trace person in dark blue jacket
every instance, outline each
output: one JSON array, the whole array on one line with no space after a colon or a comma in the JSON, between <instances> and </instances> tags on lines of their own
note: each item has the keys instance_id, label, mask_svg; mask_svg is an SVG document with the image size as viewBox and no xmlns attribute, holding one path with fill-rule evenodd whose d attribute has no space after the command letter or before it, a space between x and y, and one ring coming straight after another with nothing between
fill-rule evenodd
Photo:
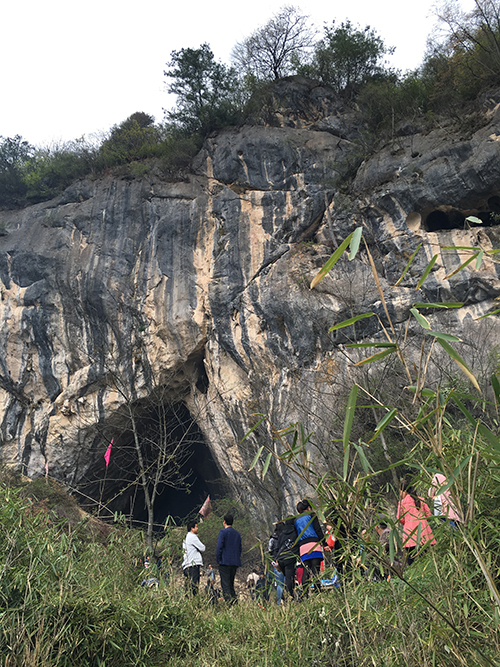
<instances>
[{"instance_id":1,"label":"person in dark blue jacket","mask_svg":"<svg viewBox=\"0 0 500 667\"><path fill-rule=\"evenodd\" d=\"M237 596L234 587L234 582L237 568L241 566L241 554L242 550L241 535L232 527L233 521L233 517L230 513L224 516L223 526L225 527L219 532L216 553L216 557L218 565L222 590L225 601L232 603L237 602Z\"/></svg>"}]
</instances>

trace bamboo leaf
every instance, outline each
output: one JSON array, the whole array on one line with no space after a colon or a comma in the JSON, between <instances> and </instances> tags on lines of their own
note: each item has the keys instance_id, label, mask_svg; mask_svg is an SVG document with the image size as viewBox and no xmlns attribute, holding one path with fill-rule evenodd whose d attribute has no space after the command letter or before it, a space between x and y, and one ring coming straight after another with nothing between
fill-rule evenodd
<instances>
[{"instance_id":1,"label":"bamboo leaf","mask_svg":"<svg viewBox=\"0 0 500 667\"><path fill-rule=\"evenodd\" d=\"M435 391L431 390L427 388L422 388L420 391L421 395L425 397L435 397L436 394ZM406 388L408 389L414 393L416 393L417 389L418 388L415 385L409 386Z\"/></svg>"},{"instance_id":2,"label":"bamboo leaf","mask_svg":"<svg viewBox=\"0 0 500 667\"><path fill-rule=\"evenodd\" d=\"M451 342L461 342L461 339L451 334L442 333L442 332L431 331L427 331L426 333L439 339Z\"/></svg>"},{"instance_id":3,"label":"bamboo leaf","mask_svg":"<svg viewBox=\"0 0 500 667\"><path fill-rule=\"evenodd\" d=\"M328 331L331 332L341 328L349 326L360 320L373 316L376 313L372 312L368 312L370 313L365 313L341 322L337 324L332 326Z\"/></svg>"},{"instance_id":4,"label":"bamboo leaf","mask_svg":"<svg viewBox=\"0 0 500 667\"><path fill-rule=\"evenodd\" d=\"M415 318L424 329L430 330L431 326L428 320L415 308L411 308L410 311L413 315Z\"/></svg>"},{"instance_id":5,"label":"bamboo leaf","mask_svg":"<svg viewBox=\"0 0 500 667\"><path fill-rule=\"evenodd\" d=\"M499 403L500 405L500 383L496 375L497 374L492 374L491 378L491 382L495 395L497 403Z\"/></svg>"},{"instance_id":6,"label":"bamboo leaf","mask_svg":"<svg viewBox=\"0 0 500 667\"><path fill-rule=\"evenodd\" d=\"M477 427L482 436L490 443L497 452L500 452L500 443L498 439L492 432L489 428L488 428L481 422L475 418L473 416L461 401L454 395L452 397L455 403L467 419L475 428Z\"/></svg>"},{"instance_id":7,"label":"bamboo leaf","mask_svg":"<svg viewBox=\"0 0 500 667\"><path fill-rule=\"evenodd\" d=\"M422 527L422 523L420 520L418 523L416 539L416 543L420 548L421 544L421 537Z\"/></svg>"},{"instance_id":8,"label":"bamboo leaf","mask_svg":"<svg viewBox=\"0 0 500 667\"><path fill-rule=\"evenodd\" d=\"M379 360L390 354L391 354L397 351L397 346L394 344L391 348L375 354L352 365L356 367Z\"/></svg>"},{"instance_id":9,"label":"bamboo leaf","mask_svg":"<svg viewBox=\"0 0 500 667\"><path fill-rule=\"evenodd\" d=\"M371 441L378 436L395 417L399 411L395 408L393 408L380 420L375 429L375 433Z\"/></svg>"},{"instance_id":10,"label":"bamboo leaf","mask_svg":"<svg viewBox=\"0 0 500 667\"><path fill-rule=\"evenodd\" d=\"M446 276L445 277L444 279L447 280L452 277L458 273L471 263L472 261L478 257L479 253L480 252L477 252L473 255L467 260L461 264L458 268L454 270Z\"/></svg>"},{"instance_id":11,"label":"bamboo leaf","mask_svg":"<svg viewBox=\"0 0 500 667\"><path fill-rule=\"evenodd\" d=\"M420 279L418 282L416 289L420 289L420 288L428 276L437 260L438 256L438 254L434 255L430 262L429 262Z\"/></svg>"},{"instance_id":12,"label":"bamboo leaf","mask_svg":"<svg viewBox=\"0 0 500 667\"><path fill-rule=\"evenodd\" d=\"M266 415L263 415L259 421L248 431L245 434L241 440L239 444L241 444L254 430L258 428L266 418ZM257 413L255 414L259 414L261 413Z\"/></svg>"},{"instance_id":13,"label":"bamboo leaf","mask_svg":"<svg viewBox=\"0 0 500 667\"><path fill-rule=\"evenodd\" d=\"M351 261L354 259L359 249L360 242L362 233L362 226L355 229L352 235L352 238L350 244L350 251L348 256L348 260Z\"/></svg>"},{"instance_id":14,"label":"bamboo leaf","mask_svg":"<svg viewBox=\"0 0 500 667\"><path fill-rule=\"evenodd\" d=\"M353 233L351 233L340 245L335 251L316 275L311 282L310 289L312 289L324 278L337 262L340 258L345 250L349 245L352 239Z\"/></svg>"},{"instance_id":15,"label":"bamboo leaf","mask_svg":"<svg viewBox=\"0 0 500 667\"><path fill-rule=\"evenodd\" d=\"M344 482L347 478L348 466L349 462L350 450L350 444L348 444L344 451L343 468L343 476Z\"/></svg>"},{"instance_id":16,"label":"bamboo leaf","mask_svg":"<svg viewBox=\"0 0 500 667\"><path fill-rule=\"evenodd\" d=\"M497 309L493 311L482 316L478 318L476 318L476 322L477 321L490 316L493 315L500 313L500 309Z\"/></svg>"},{"instance_id":17,"label":"bamboo leaf","mask_svg":"<svg viewBox=\"0 0 500 667\"><path fill-rule=\"evenodd\" d=\"M470 222L474 224L478 224L482 225L483 223L483 221L477 217L471 215L466 218L466 221Z\"/></svg>"},{"instance_id":18,"label":"bamboo leaf","mask_svg":"<svg viewBox=\"0 0 500 667\"><path fill-rule=\"evenodd\" d=\"M459 308L465 304L462 302L453 302L431 303L417 302L413 304L413 308L446 308L444 309Z\"/></svg>"},{"instance_id":19,"label":"bamboo leaf","mask_svg":"<svg viewBox=\"0 0 500 667\"><path fill-rule=\"evenodd\" d=\"M258 450L250 467L249 470L250 471L254 468L264 449L264 446L261 446Z\"/></svg>"},{"instance_id":20,"label":"bamboo leaf","mask_svg":"<svg viewBox=\"0 0 500 667\"><path fill-rule=\"evenodd\" d=\"M389 534L389 554L391 566L394 563L396 550L395 549L394 538L393 534L393 530L392 528Z\"/></svg>"},{"instance_id":21,"label":"bamboo leaf","mask_svg":"<svg viewBox=\"0 0 500 667\"><path fill-rule=\"evenodd\" d=\"M455 362L466 376L467 376L479 392L481 392L479 385L475 377L470 370L464 361L461 357L447 341L437 338L437 341L441 346Z\"/></svg>"},{"instance_id":22,"label":"bamboo leaf","mask_svg":"<svg viewBox=\"0 0 500 667\"><path fill-rule=\"evenodd\" d=\"M410 267L414 259L418 252L421 248L423 244L421 242L417 247L413 254L411 255L409 260L405 267L405 268L402 274L394 286L397 286L403 279Z\"/></svg>"},{"instance_id":23,"label":"bamboo leaf","mask_svg":"<svg viewBox=\"0 0 500 667\"><path fill-rule=\"evenodd\" d=\"M345 451L349 444L351 431L353 422L357 398L358 389L358 385L354 384L350 392L347 404L346 415L344 423L343 440L343 447Z\"/></svg>"},{"instance_id":24,"label":"bamboo leaf","mask_svg":"<svg viewBox=\"0 0 500 667\"><path fill-rule=\"evenodd\" d=\"M476 261L476 270L479 270L482 262L483 261L484 251L482 250L480 250Z\"/></svg>"},{"instance_id":25,"label":"bamboo leaf","mask_svg":"<svg viewBox=\"0 0 500 667\"><path fill-rule=\"evenodd\" d=\"M455 480L459 479L460 476L465 467L469 464L469 462L474 455L475 454L471 453L461 461L457 467L453 470L452 475L452 479L447 481L446 485L438 492L441 494L448 490L453 484Z\"/></svg>"},{"instance_id":26,"label":"bamboo leaf","mask_svg":"<svg viewBox=\"0 0 500 667\"><path fill-rule=\"evenodd\" d=\"M262 478L264 479L268 470L272 456L272 452L269 452L267 455L264 465L262 473Z\"/></svg>"},{"instance_id":27,"label":"bamboo leaf","mask_svg":"<svg viewBox=\"0 0 500 667\"><path fill-rule=\"evenodd\" d=\"M362 466L365 473L368 474L371 470L373 473L373 469L370 465L367 459L363 448L361 444L359 444L353 443L358 453L360 460Z\"/></svg>"},{"instance_id":28,"label":"bamboo leaf","mask_svg":"<svg viewBox=\"0 0 500 667\"><path fill-rule=\"evenodd\" d=\"M467 250L473 252L477 252L478 248L473 246L457 246L453 245L455 246L441 246L442 249L457 250ZM487 251L490 252L494 252L492 251Z\"/></svg>"}]
</instances>

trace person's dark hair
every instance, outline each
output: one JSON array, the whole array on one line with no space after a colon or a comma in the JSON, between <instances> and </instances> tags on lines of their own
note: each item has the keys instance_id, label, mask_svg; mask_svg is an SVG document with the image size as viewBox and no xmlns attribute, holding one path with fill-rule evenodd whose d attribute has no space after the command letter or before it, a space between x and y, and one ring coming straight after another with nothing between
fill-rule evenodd
<instances>
[{"instance_id":1,"label":"person's dark hair","mask_svg":"<svg viewBox=\"0 0 500 667\"><path fill-rule=\"evenodd\" d=\"M282 521L277 523L275 529L275 533L279 536L282 532L284 528L284 524Z\"/></svg>"},{"instance_id":2,"label":"person's dark hair","mask_svg":"<svg viewBox=\"0 0 500 667\"><path fill-rule=\"evenodd\" d=\"M187 522L187 531L189 532L197 525L197 521L193 519Z\"/></svg>"},{"instance_id":3,"label":"person's dark hair","mask_svg":"<svg viewBox=\"0 0 500 667\"><path fill-rule=\"evenodd\" d=\"M233 522L234 519L232 514L226 514L224 517L224 521L228 526L232 526Z\"/></svg>"},{"instance_id":4,"label":"person's dark hair","mask_svg":"<svg viewBox=\"0 0 500 667\"><path fill-rule=\"evenodd\" d=\"M312 506L310 501L306 498L305 497L302 501L302 503L305 508L305 510L310 509L312 509Z\"/></svg>"},{"instance_id":5,"label":"person's dark hair","mask_svg":"<svg viewBox=\"0 0 500 667\"><path fill-rule=\"evenodd\" d=\"M402 490L409 494L413 500L415 505L417 509L421 510L421 500L413 486L409 486L404 480L402 483Z\"/></svg>"},{"instance_id":6,"label":"person's dark hair","mask_svg":"<svg viewBox=\"0 0 500 667\"><path fill-rule=\"evenodd\" d=\"M303 501L299 501L296 506L296 509L299 514L301 514L306 511L307 507L304 503Z\"/></svg>"}]
</instances>

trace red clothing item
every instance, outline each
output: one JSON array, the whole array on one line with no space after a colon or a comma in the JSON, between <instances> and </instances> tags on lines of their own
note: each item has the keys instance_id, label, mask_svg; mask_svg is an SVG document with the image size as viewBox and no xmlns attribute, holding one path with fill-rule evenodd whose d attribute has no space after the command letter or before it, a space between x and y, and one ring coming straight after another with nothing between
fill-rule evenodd
<instances>
[{"instance_id":1,"label":"red clothing item","mask_svg":"<svg viewBox=\"0 0 500 667\"><path fill-rule=\"evenodd\" d=\"M328 534L327 532L327 537L326 542L329 547L333 549L335 546L336 539L334 535L332 529Z\"/></svg>"},{"instance_id":2,"label":"red clothing item","mask_svg":"<svg viewBox=\"0 0 500 667\"><path fill-rule=\"evenodd\" d=\"M421 504L420 510L417 508L413 499L410 494L408 494L398 503L397 517L403 525L403 547L412 547L417 546L417 535L420 527L420 546L429 541L432 544L436 544L431 528L428 523L427 518L432 515L427 504L420 498Z\"/></svg>"}]
</instances>

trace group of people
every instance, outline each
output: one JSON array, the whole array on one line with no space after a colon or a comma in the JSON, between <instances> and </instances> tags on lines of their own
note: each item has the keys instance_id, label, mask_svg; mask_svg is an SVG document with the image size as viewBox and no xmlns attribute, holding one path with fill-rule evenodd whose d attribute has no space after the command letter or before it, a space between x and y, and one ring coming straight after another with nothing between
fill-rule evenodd
<instances>
[{"instance_id":1,"label":"group of people","mask_svg":"<svg viewBox=\"0 0 500 667\"><path fill-rule=\"evenodd\" d=\"M233 528L233 514L225 514L223 521L223 527L219 532L216 551L216 558L218 566L223 597L229 603L234 603L237 599L234 583L237 570L241 565L242 542L240 533ZM188 589L194 594L198 594L201 568L203 564L202 556L206 548L198 537L198 523L194 520L187 523L187 534L183 542L183 556L182 567ZM207 573L207 584L206 588L212 601L216 601L217 593L215 587L215 572L210 564Z\"/></svg>"},{"instance_id":2,"label":"group of people","mask_svg":"<svg viewBox=\"0 0 500 667\"><path fill-rule=\"evenodd\" d=\"M340 514L331 511L324 532L308 498L297 502L296 514L278 522L269 542L269 551L273 573L253 572L247 577L247 586L253 590L252 596L258 600L267 599L270 588L276 587L278 605L284 595L293 600L296 584L300 586L299 600L306 598L310 589L321 591L325 554L329 554L337 576L345 575L353 563L348 547L349 537L355 537L352 531L348 532ZM403 554L399 563L404 567L411 564L428 542L432 546L436 541L428 520L431 514L428 504L416 493L415 489L403 483L400 492L400 498L397 509L397 518L402 526ZM234 584L236 572L241 565L242 537L233 527L233 516L229 514L224 517L223 527L218 536L216 555L223 597L230 604L237 600ZM203 554L205 547L198 537L198 524L194 520L187 525L188 531L183 543L184 556L182 565L188 589L194 594L198 593ZM428 493L434 504L434 513L455 528L460 517L447 486L447 481L444 475L438 473L434 477ZM389 536L391 529L380 514L375 530L384 549L389 552ZM215 575L210 565L207 577L207 589L209 596L214 597ZM363 548L362 543L367 531L363 531L358 541L359 549ZM386 575L382 567L379 572Z\"/></svg>"}]
</instances>

